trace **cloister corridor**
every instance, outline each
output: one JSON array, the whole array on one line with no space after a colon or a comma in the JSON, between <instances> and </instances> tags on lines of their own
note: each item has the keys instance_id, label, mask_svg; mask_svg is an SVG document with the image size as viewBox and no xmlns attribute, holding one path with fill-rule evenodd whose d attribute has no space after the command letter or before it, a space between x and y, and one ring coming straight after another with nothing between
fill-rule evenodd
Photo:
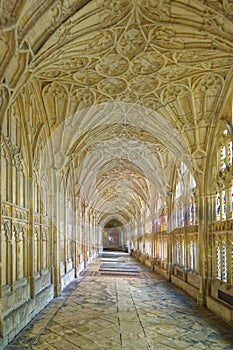
<instances>
[{"instance_id":1,"label":"cloister corridor","mask_svg":"<svg viewBox=\"0 0 233 350\"><path fill-rule=\"evenodd\" d=\"M218 318L205 308L196 304L193 300L170 283L126 253L114 252L103 252L63 292L61 297L55 299L7 346L6 350L28 349L47 350L71 350L75 349L90 350L106 349L111 350L122 349L126 350L147 349L172 350L176 349L193 350L205 349L218 350L228 350L233 349L233 330L231 326Z\"/></svg>"},{"instance_id":2,"label":"cloister corridor","mask_svg":"<svg viewBox=\"0 0 233 350\"><path fill-rule=\"evenodd\" d=\"M233 0L0 0L0 320L0 350L70 350L74 349L99 350L189 349L202 350L233 349L233 60Z\"/></svg>"}]
</instances>

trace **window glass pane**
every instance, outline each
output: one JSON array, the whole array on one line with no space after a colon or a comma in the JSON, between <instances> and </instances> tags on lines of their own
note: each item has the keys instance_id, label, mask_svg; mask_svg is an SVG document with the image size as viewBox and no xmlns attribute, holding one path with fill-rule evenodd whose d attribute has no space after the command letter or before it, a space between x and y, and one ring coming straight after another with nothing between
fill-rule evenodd
<instances>
[{"instance_id":1,"label":"window glass pane","mask_svg":"<svg viewBox=\"0 0 233 350\"><path fill-rule=\"evenodd\" d=\"M221 169L225 169L226 167L227 160L226 149L225 145L224 144L221 148Z\"/></svg>"}]
</instances>

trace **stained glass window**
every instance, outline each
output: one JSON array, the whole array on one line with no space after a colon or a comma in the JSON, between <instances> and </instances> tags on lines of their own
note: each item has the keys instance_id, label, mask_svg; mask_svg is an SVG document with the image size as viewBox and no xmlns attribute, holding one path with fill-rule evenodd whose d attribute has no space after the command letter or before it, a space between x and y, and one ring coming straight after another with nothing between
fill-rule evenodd
<instances>
[{"instance_id":1,"label":"stained glass window","mask_svg":"<svg viewBox=\"0 0 233 350\"><path fill-rule=\"evenodd\" d=\"M231 140L228 144L228 162L229 164L233 164L233 143Z\"/></svg>"},{"instance_id":2,"label":"stained glass window","mask_svg":"<svg viewBox=\"0 0 233 350\"><path fill-rule=\"evenodd\" d=\"M192 225L193 223L193 205L194 204L190 203L188 211L189 220L189 224Z\"/></svg>"},{"instance_id":3,"label":"stained glass window","mask_svg":"<svg viewBox=\"0 0 233 350\"><path fill-rule=\"evenodd\" d=\"M216 194L216 216L217 220L220 220L221 213L220 200L220 194L218 191Z\"/></svg>"},{"instance_id":4,"label":"stained glass window","mask_svg":"<svg viewBox=\"0 0 233 350\"><path fill-rule=\"evenodd\" d=\"M216 277L219 279L221 279L221 243L219 242L217 242L217 246L216 257L217 258L216 261L217 259L216 264Z\"/></svg>"},{"instance_id":5,"label":"stained glass window","mask_svg":"<svg viewBox=\"0 0 233 350\"><path fill-rule=\"evenodd\" d=\"M226 191L224 191L226 190L222 191L222 219L226 219Z\"/></svg>"},{"instance_id":6,"label":"stained glass window","mask_svg":"<svg viewBox=\"0 0 233 350\"><path fill-rule=\"evenodd\" d=\"M184 266L185 264L185 244L183 239L182 244L182 252L181 261L181 265Z\"/></svg>"},{"instance_id":7,"label":"stained glass window","mask_svg":"<svg viewBox=\"0 0 233 350\"><path fill-rule=\"evenodd\" d=\"M193 248L193 266L194 270L197 270L197 243L195 240Z\"/></svg>"},{"instance_id":8,"label":"stained glass window","mask_svg":"<svg viewBox=\"0 0 233 350\"><path fill-rule=\"evenodd\" d=\"M194 263L193 252L194 251L193 248L194 248L193 245L193 241L190 241L189 252L189 258L190 260L189 265L191 266L189 266L193 271L194 267Z\"/></svg>"},{"instance_id":9,"label":"stained glass window","mask_svg":"<svg viewBox=\"0 0 233 350\"><path fill-rule=\"evenodd\" d=\"M226 148L224 144L221 148L221 169L225 169L226 167L227 159Z\"/></svg>"},{"instance_id":10,"label":"stained glass window","mask_svg":"<svg viewBox=\"0 0 233 350\"><path fill-rule=\"evenodd\" d=\"M179 264L180 256L180 245L179 241L176 241L176 263Z\"/></svg>"},{"instance_id":11,"label":"stained glass window","mask_svg":"<svg viewBox=\"0 0 233 350\"><path fill-rule=\"evenodd\" d=\"M226 242L223 242L222 247L222 279L225 283L227 280L227 249Z\"/></svg>"}]
</instances>

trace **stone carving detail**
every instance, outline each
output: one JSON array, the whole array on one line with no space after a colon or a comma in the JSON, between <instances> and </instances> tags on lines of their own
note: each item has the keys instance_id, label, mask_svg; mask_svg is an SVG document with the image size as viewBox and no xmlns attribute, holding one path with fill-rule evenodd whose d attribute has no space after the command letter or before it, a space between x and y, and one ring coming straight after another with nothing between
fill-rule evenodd
<instances>
[{"instance_id":1,"label":"stone carving detail","mask_svg":"<svg viewBox=\"0 0 233 350\"><path fill-rule=\"evenodd\" d=\"M90 89L86 88L84 89L76 89L71 92L70 101L70 115L75 115L73 114L77 111L75 110L83 110L87 108L92 106L95 100L95 96L93 92Z\"/></svg>"},{"instance_id":2,"label":"stone carving detail","mask_svg":"<svg viewBox=\"0 0 233 350\"><path fill-rule=\"evenodd\" d=\"M147 76L148 77L144 77L143 82L144 80L143 86L141 83L141 79L140 77L136 77L132 79L129 83L132 90L137 92L139 94L144 94L152 91L156 88L158 84L158 80L156 78Z\"/></svg>"},{"instance_id":3,"label":"stone carving detail","mask_svg":"<svg viewBox=\"0 0 233 350\"><path fill-rule=\"evenodd\" d=\"M136 74L142 75L151 74L152 74L160 70L163 66L165 64L163 56L152 51L153 52L149 52L141 53L143 54L137 56L132 60L131 67L132 71Z\"/></svg>"},{"instance_id":4,"label":"stone carving detail","mask_svg":"<svg viewBox=\"0 0 233 350\"><path fill-rule=\"evenodd\" d=\"M152 95L149 95L146 97L141 98L139 102L144 106L152 110L157 110L160 106L161 108L162 103L161 102L156 96Z\"/></svg>"},{"instance_id":5,"label":"stone carving detail","mask_svg":"<svg viewBox=\"0 0 233 350\"><path fill-rule=\"evenodd\" d=\"M155 19L159 21L160 20L165 20L169 19L169 11L170 1L166 0L160 0L156 1L150 0L144 0L140 1L140 0L138 2L141 10L143 14L154 20Z\"/></svg>"},{"instance_id":6,"label":"stone carving detail","mask_svg":"<svg viewBox=\"0 0 233 350\"><path fill-rule=\"evenodd\" d=\"M127 30L124 34L124 35L120 40L117 46L118 52L124 56L129 58L131 59L142 52L145 49L146 45L145 37L143 36L141 31L140 29L136 27L132 27Z\"/></svg>"},{"instance_id":7,"label":"stone carving detail","mask_svg":"<svg viewBox=\"0 0 233 350\"><path fill-rule=\"evenodd\" d=\"M48 70L50 71L45 71L40 73L40 77L45 78L43 79L47 79L49 80L59 78L62 74L62 72L58 70Z\"/></svg>"},{"instance_id":8,"label":"stone carving detail","mask_svg":"<svg viewBox=\"0 0 233 350\"><path fill-rule=\"evenodd\" d=\"M103 25L108 25L115 22L117 18L118 20L124 17L129 11L132 7L131 1L129 0L105 0L102 6L103 12L101 12L101 22L105 24Z\"/></svg>"},{"instance_id":9,"label":"stone carving detail","mask_svg":"<svg viewBox=\"0 0 233 350\"><path fill-rule=\"evenodd\" d=\"M10 46L8 41L7 38L8 37L0 36L0 61L1 67L6 57L9 50L10 50Z\"/></svg>"},{"instance_id":10,"label":"stone carving detail","mask_svg":"<svg viewBox=\"0 0 233 350\"><path fill-rule=\"evenodd\" d=\"M161 81L169 82L172 81L176 81L181 79L185 76L183 75L195 75L198 71L194 69L192 69L186 66L178 65L168 65L160 70L158 73L158 77L159 77Z\"/></svg>"},{"instance_id":11,"label":"stone carving detail","mask_svg":"<svg viewBox=\"0 0 233 350\"><path fill-rule=\"evenodd\" d=\"M43 97L47 113L50 120L52 126L58 122L63 120L66 115L66 108L68 100L68 94L65 88L65 87L60 84L56 83L51 83L53 84L49 84L44 88L43 93Z\"/></svg>"},{"instance_id":12,"label":"stone carving detail","mask_svg":"<svg viewBox=\"0 0 233 350\"><path fill-rule=\"evenodd\" d=\"M223 85L223 77L217 75L207 74L201 78L196 81L193 85L193 95L195 96L196 104L196 114L197 120L201 122L204 119L210 119L215 108L215 104L216 98L220 93Z\"/></svg>"},{"instance_id":13,"label":"stone carving detail","mask_svg":"<svg viewBox=\"0 0 233 350\"><path fill-rule=\"evenodd\" d=\"M14 9L17 4L17 0L10 0L6 1L2 0L0 4L1 6L1 13L0 22L0 26L5 27L14 25L14 24L16 21L16 16L14 13Z\"/></svg>"},{"instance_id":14,"label":"stone carving detail","mask_svg":"<svg viewBox=\"0 0 233 350\"><path fill-rule=\"evenodd\" d=\"M99 31L97 34L89 35L84 42L78 42L77 45L77 53L81 53L82 54L86 52L90 54L95 54L103 52L107 50L112 47L112 43L114 42L115 38L113 31L107 30L102 30L104 31Z\"/></svg>"},{"instance_id":15,"label":"stone carving detail","mask_svg":"<svg viewBox=\"0 0 233 350\"><path fill-rule=\"evenodd\" d=\"M136 92L129 91L129 89L125 90L122 94L117 95L115 98L116 101L128 103L134 103L138 101L138 97L136 93Z\"/></svg>"},{"instance_id":16,"label":"stone carving detail","mask_svg":"<svg viewBox=\"0 0 233 350\"><path fill-rule=\"evenodd\" d=\"M68 60L64 62L62 60L61 64L63 69L66 70L76 71L80 70L85 69L89 62L89 58L84 56L80 57L74 57L70 56L72 57ZM57 64L60 65L60 63Z\"/></svg>"},{"instance_id":17,"label":"stone carving detail","mask_svg":"<svg viewBox=\"0 0 233 350\"><path fill-rule=\"evenodd\" d=\"M5 86L0 86L0 118L1 120L3 116L4 118L5 112L5 111L9 102L9 93Z\"/></svg>"},{"instance_id":18,"label":"stone carving detail","mask_svg":"<svg viewBox=\"0 0 233 350\"><path fill-rule=\"evenodd\" d=\"M177 37L175 29L171 26L167 27L160 25L155 25L153 29L150 31L149 36L150 45L156 48L163 48L171 50L174 49L181 49L181 50L185 48L185 44L183 38L181 37Z\"/></svg>"},{"instance_id":19,"label":"stone carving detail","mask_svg":"<svg viewBox=\"0 0 233 350\"><path fill-rule=\"evenodd\" d=\"M103 57L102 57L100 61L96 64L96 68L99 73L106 76L117 76L122 74L127 71L128 67L128 60L123 57L119 55L115 54L109 54Z\"/></svg>"},{"instance_id":20,"label":"stone carving detail","mask_svg":"<svg viewBox=\"0 0 233 350\"><path fill-rule=\"evenodd\" d=\"M219 76L221 75L217 75L207 74L209 75L205 75L194 84L195 87L196 85L196 90L200 92L201 93L208 94L208 93L212 95L218 93L215 91L221 89L223 82L223 77Z\"/></svg>"},{"instance_id":21,"label":"stone carving detail","mask_svg":"<svg viewBox=\"0 0 233 350\"><path fill-rule=\"evenodd\" d=\"M228 15L233 16L233 4L231 0L221 0L223 1L218 1L222 3L223 7L223 9ZM212 2L211 0L210 2Z\"/></svg>"},{"instance_id":22,"label":"stone carving detail","mask_svg":"<svg viewBox=\"0 0 233 350\"><path fill-rule=\"evenodd\" d=\"M166 104L170 102L175 101L180 97L189 94L189 92L186 86L178 84L171 84L165 88L162 92L161 96L163 104Z\"/></svg>"},{"instance_id":23,"label":"stone carving detail","mask_svg":"<svg viewBox=\"0 0 233 350\"><path fill-rule=\"evenodd\" d=\"M105 94L110 95L116 95L125 91L127 87L127 83L122 79L116 78L111 78L107 79L103 79L98 85L99 90Z\"/></svg>"},{"instance_id":24,"label":"stone carving detail","mask_svg":"<svg viewBox=\"0 0 233 350\"><path fill-rule=\"evenodd\" d=\"M95 85L103 78L97 72L93 70L94 71L88 70L84 70L86 71L79 71L73 75L74 80L79 84L84 86L86 87Z\"/></svg>"}]
</instances>

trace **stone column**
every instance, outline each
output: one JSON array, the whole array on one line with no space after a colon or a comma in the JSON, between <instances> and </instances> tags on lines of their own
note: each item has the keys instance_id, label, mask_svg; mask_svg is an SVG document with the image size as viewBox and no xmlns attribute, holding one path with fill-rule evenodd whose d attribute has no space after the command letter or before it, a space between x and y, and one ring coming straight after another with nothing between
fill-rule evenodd
<instances>
[{"instance_id":1,"label":"stone column","mask_svg":"<svg viewBox=\"0 0 233 350\"><path fill-rule=\"evenodd\" d=\"M29 179L28 190L30 198L29 199L29 224L28 241L29 239L28 246L28 270L29 274L30 292L30 297L34 299L35 293L35 242L34 221L34 184L32 176L29 176Z\"/></svg>"},{"instance_id":2,"label":"stone column","mask_svg":"<svg viewBox=\"0 0 233 350\"><path fill-rule=\"evenodd\" d=\"M211 248L209 243L210 239L210 232L212 220L212 195L205 195L203 194L199 196L199 270L200 278L199 293L198 304L206 306L206 299L208 295L208 278L211 278L210 274L211 268L209 258L211 254Z\"/></svg>"},{"instance_id":3,"label":"stone column","mask_svg":"<svg viewBox=\"0 0 233 350\"><path fill-rule=\"evenodd\" d=\"M87 265L87 258L88 260L87 251L87 225L88 223L87 208L85 204L85 202L83 199L82 204L82 252L83 256L84 266L85 268Z\"/></svg>"},{"instance_id":4,"label":"stone column","mask_svg":"<svg viewBox=\"0 0 233 350\"><path fill-rule=\"evenodd\" d=\"M9 92L5 86L1 86L0 89L0 145L2 145L2 126L5 116L6 118L6 113L10 100L10 96ZM0 212L1 232L2 230L2 166L0 166L0 194ZM1 248L0 251L0 298L2 294L2 265L4 262L2 260ZM0 331L2 335L2 327L3 323L2 320L3 314L2 316L2 311L1 298L0 301ZM2 147L0 147L0 162L2 162ZM2 231L1 234L3 234Z\"/></svg>"},{"instance_id":5,"label":"stone column","mask_svg":"<svg viewBox=\"0 0 233 350\"><path fill-rule=\"evenodd\" d=\"M173 259L172 261L173 256L172 251L173 247L172 232L172 213L173 197L173 193L170 191L167 196L166 200L167 204L167 265L168 281L171 281L171 279L173 271Z\"/></svg>"},{"instance_id":6,"label":"stone column","mask_svg":"<svg viewBox=\"0 0 233 350\"><path fill-rule=\"evenodd\" d=\"M55 297L57 297L61 295L61 288L62 290L61 283L60 256L60 204L60 191L58 191L57 186L56 175L54 172L53 176L54 186L54 194L52 198L52 210L51 214L52 220L52 231L51 244L52 248L53 266L53 273L54 293Z\"/></svg>"},{"instance_id":7,"label":"stone column","mask_svg":"<svg viewBox=\"0 0 233 350\"><path fill-rule=\"evenodd\" d=\"M68 221L68 211L67 194L67 186L64 192L64 201L63 206L64 204L64 209L62 208L64 211L64 259L65 269L65 273L67 273L68 257L67 253L68 249L67 250L68 241L67 237L68 227L67 229Z\"/></svg>"},{"instance_id":8,"label":"stone column","mask_svg":"<svg viewBox=\"0 0 233 350\"><path fill-rule=\"evenodd\" d=\"M2 127L3 121L6 115L6 113L10 99L10 95L6 87L1 85L0 90L0 143L2 146ZM3 315L2 298L1 300L2 292L2 266L3 262L2 260L3 258L1 252L1 248L0 250L0 333L2 336L3 332ZM2 223L2 185L2 181L0 180L1 185L0 188L0 222ZM0 147L0 163L2 160L2 147ZM1 165L0 168L0 175L1 175L0 179L3 179L2 178ZM0 337L0 349L3 344L2 345L2 340ZM2 224L1 225L1 234L3 234L2 231Z\"/></svg>"}]
</instances>

